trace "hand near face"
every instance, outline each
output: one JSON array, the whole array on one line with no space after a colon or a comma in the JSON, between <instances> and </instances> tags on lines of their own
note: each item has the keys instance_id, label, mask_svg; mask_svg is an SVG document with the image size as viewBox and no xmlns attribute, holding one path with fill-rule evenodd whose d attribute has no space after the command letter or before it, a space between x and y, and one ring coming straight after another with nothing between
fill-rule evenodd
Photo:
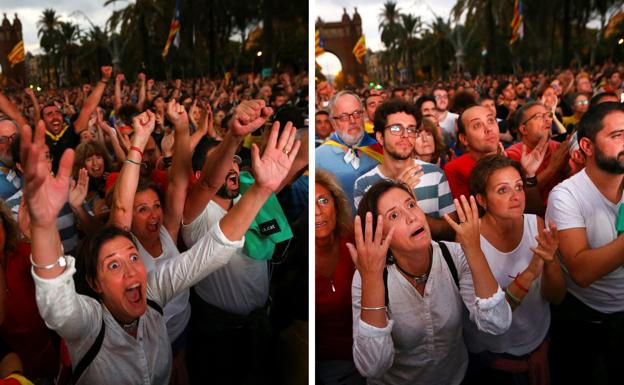
<instances>
[{"instance_id":1,"label":"hand near face","mask_svg":"<svg viewBox=\"0 0 624 385\"><path fill-rule=\"evenodd\" d=\"M548 229L539 229L539 233L535 238L538 244L535 248L530 249L543 260L546 265L554 261L555 261L559 242L557 229L555 223L548 223Z\"/></svg>"},{"instance_id":2,"label":"hand near face","mask_svg":"<svg viewBox=\"0 0 624 385\"><path fill-rule=\"evenodd\" d=\"M531 177L536 175L537 171L542 163L548 149L548 142L549 140L547 135L544 135L539 141L535 148L529 152L528 147L524 144L522 144L522 152L520 162L527 176Z\"/></svg>"},{"instance_id":3,"label":"hand near face","mask_svg":"<svg viewBox=\"0 0 624 385\"><path fill-rule=\"evenodd\" d=\"M113 72L113 68L110 66L102 66L101 69L101 73L102 77L101 78L104 82L108 82L111 77Z\"/></svg>"},{"instance_id":4,"label":"hand near face","mask_svg":"<svg viewBox=\"0 0 624 385\"><path fill-rule=\"evenodd\" d=\"M72 180L70 184L69 202L71 207L75 208L81 206L84 202L86 198L88 191L88 184L89 178L87 170L85 168L81 168L79 172L79 176L77 181Z\"/></svg>"},{"instance_id":5,"label":"hand near face","mask_svg":"<svg viewBox=\"0 0 624 385\"><path fill-rule=\"evenodd\" d=\"M421 177L425 174L420 165L415 165L408 168L401 174L397 180L397 182L406 184L408 186L413 190L417 187L420 182Z\"/></svg>"},{"instance_id":6,"label":"hand near face","mask_svg":"<svg viewBox=\"0 0 624 385\"><path fill-rule=\"evenodd\" d=\"M365 219L365 224L364 235L362 231L361 219L359 215L355 218L354 224L355 234L355 247L352 243L347 243L350 254L357 269L363 279L370 277L380 277L386 265L386 260L388 249L394 233L394 226L390 229L384 240L383 233L383 216L379 215L377 219L375 234L373 236L373 221L372 214L368 212Z\"/></svg>"},{"instance_id":7,"label":"hand near face","mask_svg":"<svg viewBox=\"0 0 624 385\"><path fill-rule=\"evenodd\" d=\"M456 209L459 220L457 224L448 214L444 214L444 218L453 229L455 231L457 239L466 253L467 250L473 250L480 249L480 223L478 207L474 196L470 196L469 202L463 194L458 201L458 199L454 199Z\"/></svg>"},{"instance_id":8,"label":"hand near face","mask_svg":"<svg viewBox=\"0 0 624 385\"><path fill-rule=\"evenodd\" d=\"M259 147L254 143L251 148L252 156L252 167L255 180L258 185L271 191L275 192L289 172L300 146L300 140L295 141L296 129L289 121L285 126L281 134L278 139L279 127L279 122L275 122L272 127L267 144L261 157Z\"/></svg>"},{"instance_id":9,"label":"hand near face","mask_svg":"<svg viewBox=\"0 0 624 385\"><path fill-rule=\"evenodd\" d=\"M28 207L32 225L43 227L48 227L54 224L58 215L64 204L68 201L71 169L73 164L74 152L70 149L65 151L60 161L57 176L51 176L50 161L46 158L46 154L49 150L45 142L45 125L43 121L39 121L34 133L34 141L32 129L27 125L22 126L21 131L20 151L24 169L24 186L23 193Z\"/></svg>"},{"instance_id":10,"label":"hand near face","mask_svg":"<svg viewBox=\"0 0 624 385\"><path fill-rule=\"evenodd\" d=\"M268 118L272 115L273 111L270 107L265 107L265 101L260 99L261 100L250 100L244 101L237 106L230 121L230 129L233 134L237 136L242 137L250 133L263 126L266 122Z\"/></svg>"}]
</instances>

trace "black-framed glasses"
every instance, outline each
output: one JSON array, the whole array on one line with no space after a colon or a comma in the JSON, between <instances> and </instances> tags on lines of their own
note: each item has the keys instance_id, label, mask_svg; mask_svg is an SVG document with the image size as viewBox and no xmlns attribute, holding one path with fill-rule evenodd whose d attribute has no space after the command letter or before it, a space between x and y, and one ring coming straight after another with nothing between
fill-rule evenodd
<instances>
[{"instance_id":1,"label":"black-framed glasses","mask_svg":"<svg viewBox=\"0 0 624 385\"><path fill-rule=\"evenodd\" d=\"M13 142L16 136L15 132L14 134L13 134L9 136L0 136L0 144L4 144L8 142Z\"/></svg>"},{"instance_id":2,"label":"black-framed glasses","mask_svg":"<svg viewBox=\"0 0 624 385\"><path fill-rule=\"evenodd\" d=\"M553 119L553 113L551 112L547 112L543 113L537 113L531 116L522 123L522 124L526 124L528 122L533 119L537 119L543 121L547 119Z\"/></svg>"},{"instance_id":3,"label":"black-framed glasses","mask_svg":"<svg viewBox=\"0 0 624 385\"><path fill-rule=\"evenodd\" d=\"M405 134L406 132L409 137L417 137L422 130L420 130L414 125L412 125L405 127L400 124L393 124L385 127L391 134L397 136L401 136Z\"/></svg>"},{"instance_id":4,"label":"black-framed glasses","mask_svg":"<svg viewBox=\"0 0 624 385\"><path fill-rule=\"evenodd\" d=\"M347 122L352 118L355 120L362 118L364 111L362 110L356 110L349 114L350 113L345 113L335 116L332 117L332 119L341 121L342 122Z\"/></svg>"}]
</instances>

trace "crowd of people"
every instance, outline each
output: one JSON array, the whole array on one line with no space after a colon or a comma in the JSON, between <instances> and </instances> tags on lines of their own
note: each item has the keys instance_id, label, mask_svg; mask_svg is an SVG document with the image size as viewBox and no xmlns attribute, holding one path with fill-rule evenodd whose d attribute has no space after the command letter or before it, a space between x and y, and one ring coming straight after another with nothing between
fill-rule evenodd
<instances>
[{"instance_id":1,"label":"crowd of people","mask_svg":"<svg viewBox=\"0 0 624 385\"><path fill-rule=\"evenodd\" d=\"M307 74L280 73L265 78L251 75L156 81L139 72L135 82L105 66L97 83L64 89L1 90L0 102L0 379L18 376L23 384L249 384L302 383L307 380L307 247L308 189Z\"/></svg>"},{"instance_id":2,"label":"crowd of people","mask_svg":"<svg viewBox=\"0 0 624 385\"><path fill-rule=\"evenodd\" d=\"M316 379L320 384L620 384L619 364L624 336L624 195L624 143L623 66L609 63L599 67L520 75L486 76L455 75L448 79L383 88L351 87L337 91L326 80L316 83L315 139Z\"/></svg>"}]
</instances>

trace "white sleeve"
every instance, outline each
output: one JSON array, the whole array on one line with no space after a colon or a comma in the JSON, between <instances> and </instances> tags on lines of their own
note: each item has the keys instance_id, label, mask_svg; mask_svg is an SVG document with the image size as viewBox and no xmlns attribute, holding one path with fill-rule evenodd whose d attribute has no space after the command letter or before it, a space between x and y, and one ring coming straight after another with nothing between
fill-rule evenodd
<instances>
[{"instance_id":1,"label":"white sleeve","mask_svg":"<svg viewBox=\"0 0 624 385\"><path fill-rule=\"evenodd\" d=\"M180 232L183 238L184 242L188 247L192 247L196 243L198 242L202 235L206 233L210 227L209 218L206 218L207 214L207 210L205 208L190 224L181 224Z\"/></svg>"},{"instance_id":2,"label":"white sleeve","mask_svg":"<svg viewBox=\"0 0 624 385\"><path fill-rule=\"evenodd\" d=\"M365 180L360 177L354 182L353 197L354 195L354 205L356 212L352 215L354 216L357 214L357 210L359 206L359 204L363 196L366 191L366 187L362 188L362 186L365 182Z\"/></svg>"},{"instance_id":3,"label":"white sleeve","mask_svg":"<svg viewBox=\"0 0 624 385\"><path fill-rule=\"evenodd\" d=\"M504 333L509 329L512 319L512 312L510 307L505 298L505 295L499 285L496 292L489 298L484 299L476 297L474 289L474 285L470 268L460 244L453 242L444 242L447 246L451 254L458 272L460 287L460 294L464 303L469 311L470 320L475 323L479 330L492 335L499 335Z\"/></svg>"},{"instance_id":4,"label":"white sleeve","mask_svg":"<svg viewBox=\"0 0 624 385\"><path fill-rule=\"evenodd\" d=\"M95 299L76 293L73 277L76 271L75 266L75 259L71 256L66 256L67 264L65 271L57 277L50 279L40 278L31 267L36 291L36 300L41 317L49 328L55 331L63 338L75 345L81 345L81 341L92 343L99 332L102 316L101 304Z\"/></svg>"},{"instance_id":5,"label":"white sleeve","mask_svg":"<svg viewBox=\"0 0 624 385\"><path fill-rule=\"evenodd\" d=\"M551 192L548 198L548 203L545 217L547 222L553 222L559 231L574 228L586 228L585 220L578 202L572 194L566 189L559 187L555 187Z\"/></svg>"},{"instance_id":6,"label":"white sleeve","mask_svg":"<svg viewBox=\"0 0 624 385\"><path fill-rule=\"evenodd\" d=\"M361 279L359 273L355 272L352 283L353 347L353 354L354 362L361 375L368 378L380 378L393 365L394 353L394 348L391 333L393 325L393 320L389 319L388 324L385 328L378 328L368 324L360 319L361 294Z\"/></svg>"},{"instance_id":7,"label":"white sleeve","mask_svg":"<svg viewBox=\"0 0 624 385\"><path fill-rule=\"evenodd\" d=\"M206 276L227 264L236 250L243 247L245 238L235 241L228 240L217 223L191 248L177 257L168 260L159 266L159 268L148 275L148 296L164 306L168 301L180 292L194 285Z\"/></svg>"}]
</instances>

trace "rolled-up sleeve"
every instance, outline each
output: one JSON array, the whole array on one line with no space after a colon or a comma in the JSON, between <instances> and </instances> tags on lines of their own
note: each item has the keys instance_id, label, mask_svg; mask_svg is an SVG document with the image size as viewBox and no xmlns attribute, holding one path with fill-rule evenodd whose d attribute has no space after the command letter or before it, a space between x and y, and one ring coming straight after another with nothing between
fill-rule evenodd
<instances>
[{"instance_id":1,"label":"rolled-up sleeve","mask_svg":"<svg viewBox=\"0 0 624 385\"><path fill-rule=\"evenodd\" d=\"M479 330L492 335L499 335L505 333L510 327L512 320L512 312L510 307L505 298L505 294L498 285L497 290L491 297L482 299L475 296L474 285L471 271L462 249L458 243L450 242L445 242L451 253L458 270L460 281L460 293L462 299L469 311L471 321L475 323Z\"/></svg>"},{"instance_id":2,"label":"rolled-up sleeve","mask_svg":"<svg viewBox=\"0 0 624 385\"><path fill-rule=\"evenodd\" d=\"M353 356L355 364L358 370L364 377L371 378L379 378L383 376L386 371L392 367L394 358L394 346L391 334L394 322L390 319L385 328L379 328L368 324L360 319L361 294L361 281L359 273L355 272L352 284L353 328Z\"/></svg>"},{"instance_id":3,"label":"rolled-up sleeve","mask_svg":"<svg viewBox=\"0 0 624 385\"><path fill-rule=\"evenodd\" d=\"M101 305L94 299L76 293L73 277L76 271L75 266L75 259L71 256L66 256L67 266L64 272L55 278L47 279L39 277L32 267L32 274L35 284L37 305L41 316L49 328L56 331L60 336L69 341L76 341L82 339L89 340L88 336L91 334L95 335L99 330L93 326L101 324Z\"/></svg>"},{"instance_id":4,"label":"rolled-up sleeve","mask_svg":"<svg viewBox=\"0 0 624 385\"><path fill-rule=\"evenodd\" d=\"M161 265L148 276L148 297L152 298L164 306L170 299L180 292L194 285L206 276L227 264L236 250L242 248L244 244L244 238L237 241L229 241L220 228L219 224L215 224L201 239L188 250L177 257L169 260Z\"/></svg>"}]
</instances>

